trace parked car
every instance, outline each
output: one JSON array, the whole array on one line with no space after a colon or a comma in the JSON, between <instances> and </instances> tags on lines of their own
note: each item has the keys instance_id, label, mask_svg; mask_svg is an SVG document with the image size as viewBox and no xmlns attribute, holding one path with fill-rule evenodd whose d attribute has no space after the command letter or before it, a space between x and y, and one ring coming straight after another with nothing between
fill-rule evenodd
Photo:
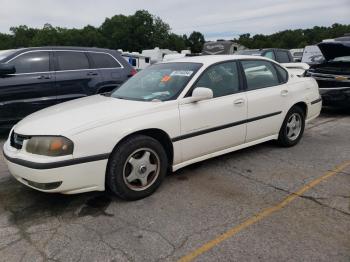
<instances>
[{"instance_id":1,"label":"parked car","mask_svg":"<svg viewBox=\"0 0 350 262\"><path fill-rule=\"evenodd\" d=\"M241 55L248 55L261 56L269 58L280 63L293 63L294 61L293 57L290 51L286 49L268 48L264 49L251 49L238 51L234 54Z\"/></svg>"},{"instance_id":2,"label":"parked car","mask_svg":"<svg viewBox=\"0 0 350 262\"><path fill-rule=\"evenodd\" d=\"M304 50L303 48L298 48L296 49L290 49L290 51L292 55L294 61L297 62L301 62Z\"/></svg>"},{"instance_id":3,"label":"parked car","mask_svg":"<svg viewBox=\"0 0 350 262\"><path fill-rule=\"evenodd\" d=\"M269 48L267 49L255 49L238 51L236 54L243 55L262 56L271 59L280 63L291 73L298 76L303 76L305 72L309 67L306 63L295 62L293 57L290 51L286 49Z\"/></svg>"},{"instance_id":4,"label":"parked car","mask_svg":"<svg viewBox=\"0 0 350 262\"><path fill-rule=\"evenodd\" d=\"M277 140L283 147L295 146L300 140L303 134L305 123L317 117L321 109L321 101L316 81L312 78L300 78L291 74L277 63L262 57L228 55L222 56L200 56L180 59L175 61L156 64L141 71L108 96L97 95L68 102L48 108L33 114L21 121L13 128L3 148L5 157L9 170L16 179L25 185L44 192L57 192L71 194L97 190L102 191L107 186L120 197L129 200L136 200L150 195L159 187L168 170L175 171L190 164L247 147L270 140Z\"/></svg>"},{"instance_id":5,"label":"parked car","mask_svg":"<svg viewBox=\"0 0 350 262\"><path fill-rule=\"evenodd\" d=\"M95 48L65 47L38 47L36 48L26 48L11 50L0 51L0 127L5 128L9 128L19 120L36 111L55 104L69 100L86 96L110 91L119 86L131 76L134 72L133 68L123 59L117 51Z\"/></svg>"},{"instance_id":6,"label":"parked car","mask_svg":"<svg viewBox=\"0 0 350 262\"><path fill-rule=\"evenodd\" d=\"M322 53L324 58L322 63L311 65L311 68L307 71L306 76L311 76L317 80L324 105L327 106L342 108L350 108L350 36L337 38L331 41L327 41L319 43L318 46Z\"/></svg>"}]
</instances>

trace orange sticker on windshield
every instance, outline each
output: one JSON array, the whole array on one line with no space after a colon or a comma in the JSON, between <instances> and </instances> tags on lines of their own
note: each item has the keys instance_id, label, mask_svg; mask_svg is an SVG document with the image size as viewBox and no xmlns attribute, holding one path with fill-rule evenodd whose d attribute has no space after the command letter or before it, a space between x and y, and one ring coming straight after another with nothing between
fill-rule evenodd
<instances>
[{"instance_id":1,"label":"orange sticker on windshield","mask_svg":"<svg viewBox=\"0 0 350 262\"><path fill-rule=\"evenodd\" d=\"M171 78L171 76L165 75L161 80L161 82L168 82Z\"/></svg>"}]
</instances>

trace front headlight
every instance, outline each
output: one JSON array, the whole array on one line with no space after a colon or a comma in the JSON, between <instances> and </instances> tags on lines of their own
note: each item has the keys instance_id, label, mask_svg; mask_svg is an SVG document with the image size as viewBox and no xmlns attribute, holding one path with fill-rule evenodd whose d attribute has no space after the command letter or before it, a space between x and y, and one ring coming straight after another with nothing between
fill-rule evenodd
<instances>
[{"instance_id":1,"label":"front headlight","mask_svg":"<svg viewBox=\"0 0 350 262\"><path fill-rule=\"evenodd\" d=\"M72 154L74 146L72 141L64 137L58 136L33 136L27 141L26 146L26 151L30 153L35 154L49 156L63 156Z\"/></svg>"}]
</instances>

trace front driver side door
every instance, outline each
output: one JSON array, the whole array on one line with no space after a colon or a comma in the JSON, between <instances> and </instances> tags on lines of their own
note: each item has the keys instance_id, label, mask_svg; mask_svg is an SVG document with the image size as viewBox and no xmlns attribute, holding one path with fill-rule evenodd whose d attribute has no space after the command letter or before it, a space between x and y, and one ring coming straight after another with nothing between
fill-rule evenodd
<instances>
[{"instance_id":1,"label":"front driver side door","mask_svg":"<svg viewBox=\"0 0 350 262\"><path fill-rule=\"evenodd\" d=\"M241 81L237 63L231 61L214 65L209 68L202 74L193 88L198 87L203 87L210 88L213 92L214 98L192 103L180 104L181 136L177 139L181 141L182 151L182 160L185 161L239 145L244 143L246 133L247 101L245 93L241 90Z\"/></svg>"},{"instance_id":2,"label":"front driver side door","mask_svg":"<svg viewBox=\"0 0 350 262\"><path fill-rule=\"evenodd\" d=\"M1 111L0 116L1 120L8 123L10 125L16 123L17 121L34 112L49 106L56 104L56 90L54 86L54 77L50 69L50 51L43 51L38 50L22 53L6 63L14 66L16 70L15 74L9 75L0 79L0 85L2 96L0 102L0 107Z\"/></svg>"}]
</instances>

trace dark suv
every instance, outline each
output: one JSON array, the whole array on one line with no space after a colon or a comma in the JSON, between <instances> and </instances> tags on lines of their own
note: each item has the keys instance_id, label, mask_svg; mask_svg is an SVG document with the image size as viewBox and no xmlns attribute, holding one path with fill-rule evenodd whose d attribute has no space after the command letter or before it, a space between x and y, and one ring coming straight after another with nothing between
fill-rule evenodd
<instances>
[{"instance_id":1,"label":"dark suv","mask_svg":"<svg viewBox=\"0 0 350 262\"><path fill-rule=\"evenodd\" d=\"M0 51L0 128L8 128L24 117L36 111L49 106L69 100L82 97L111 91L119 86L136 72L117 51L105 49L93 48L67 47L38 47L34 48L25 48L21 49Z\"/></svg>"},{"instance_id":2,"label":"dark suv","mask_svg":"<svg viewBox=\"0 0 350 262\"><path fill-rule=\"evenodd\" d=\"M285 49L272 48L268 48L266 49L256 49L242 50L235 53L237 55L248 55L263 56L271 59L276 61L280 63L293 63L294 59L290 51Z\"/></svg>"}]
</instances>

